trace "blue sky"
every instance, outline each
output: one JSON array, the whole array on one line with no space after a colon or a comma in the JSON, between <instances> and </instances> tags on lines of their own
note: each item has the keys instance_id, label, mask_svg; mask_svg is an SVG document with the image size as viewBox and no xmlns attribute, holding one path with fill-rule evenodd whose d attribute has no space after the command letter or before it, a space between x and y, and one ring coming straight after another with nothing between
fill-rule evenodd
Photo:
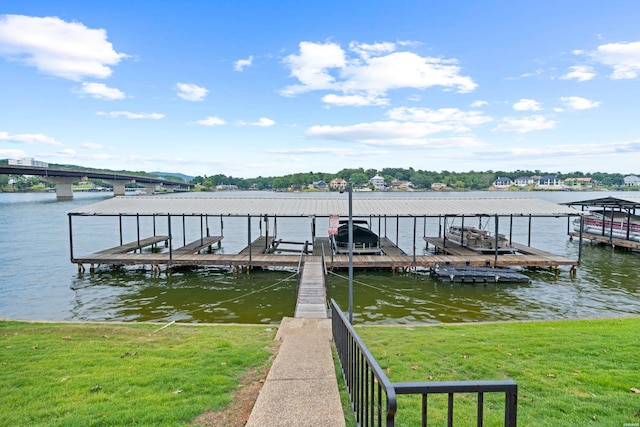
<instances>
[{"instance_id":1,"label":"blue sky","mask_svg":"<svg viewBox=\"0 0 640 427\"><path fill-rule=\"evenodd\" d=\"M454 1L127 1L3 0L0 4L0 158L32 157L41 161L114 169L180 172L191 175L274 176L297 172L336 172L344 168L402 167L436 171L523 170L640 173L640 25L640 1Z\"/></svg>"}]
</instances>

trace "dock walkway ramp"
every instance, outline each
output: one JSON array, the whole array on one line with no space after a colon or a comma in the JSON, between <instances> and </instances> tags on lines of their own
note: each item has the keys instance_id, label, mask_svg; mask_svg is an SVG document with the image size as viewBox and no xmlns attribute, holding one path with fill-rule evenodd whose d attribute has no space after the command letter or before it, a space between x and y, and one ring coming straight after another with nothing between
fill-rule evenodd
<instances>
[{"instance_id":1,"label":"dock walkway ramp","mask_svg":"<svg viewBox=\"0 0 640 427\"><path fill-rule=\"evenodd\" d=\"M299 284L296 307L294 317L299 318L327 318L327 308L324 266L321 260L313 261L310 260L305 262L303 268Z\"/></svg>"}]
</instances>

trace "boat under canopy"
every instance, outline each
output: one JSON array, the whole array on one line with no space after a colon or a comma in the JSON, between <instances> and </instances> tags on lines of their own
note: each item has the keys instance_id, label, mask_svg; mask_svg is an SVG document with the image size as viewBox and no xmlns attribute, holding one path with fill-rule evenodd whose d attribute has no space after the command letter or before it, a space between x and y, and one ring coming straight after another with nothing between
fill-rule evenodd
<instances>
[{"instance_id":1,"label":"boat under canopy","mask_svg":"<svg viewBox=\"0 0 640 427\"><path fill-rule=\"evenodd\" d=\"M625 197L609 197L564 203L566 205L580 208L584 216L573 221L573 232L568 233L572 236L579 236L585 239L599 242L604 244L636 250L640 249L640 215L637 215L640 204L640 197L635 196Z\"/></svg>"},{"instance_id":2,"label":"boat under canopy","mask_svg":"<svg viewBox=\"0 0 640 427\"><path fill-rule=\"evenodd\" d=\"M368 228L368 222L361 220L353 220L353 254L380 254L382 251L379 236ZM348 221L339 221L342 223L338 228L337 234L332 236L333 249L335 253L349 253L349 242Z\"/></svg>"}]
</instances>

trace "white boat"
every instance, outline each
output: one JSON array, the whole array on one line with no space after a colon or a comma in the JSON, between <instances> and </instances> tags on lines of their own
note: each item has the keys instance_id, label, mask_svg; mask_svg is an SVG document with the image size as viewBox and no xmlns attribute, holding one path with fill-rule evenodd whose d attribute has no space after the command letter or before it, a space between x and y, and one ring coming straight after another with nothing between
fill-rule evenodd
<instances>
[{"instance_id":1,"label":"white boat","mask_svg":"<svg viewBox=\"0 0 640 427\"><path fill-rule=\"evenodd\" d=\"M636 215L628 215L623 212L614 212L613 219L610 212L605 215L601 212L593 210L590 214L584 217L584 234L618 238L621 239L636 241L640 242L640 216ZM580 218L573 221L574 232L580 232Z\"/></svg>"},{"instance_id":2,"label":"white boat","mask_svg":"<svg viewBox=\"0 0 640 427\"><path fill-rule=\"evenodd\" d=\"M483 230L468 226L450 226L446 238L451 241L460 245L479 252L495 252L497 246L497 251L511 253L515 250L510 246L507 238L502 234L498 234L497 239L495 235Z\"/></svg>"}]
</instances>

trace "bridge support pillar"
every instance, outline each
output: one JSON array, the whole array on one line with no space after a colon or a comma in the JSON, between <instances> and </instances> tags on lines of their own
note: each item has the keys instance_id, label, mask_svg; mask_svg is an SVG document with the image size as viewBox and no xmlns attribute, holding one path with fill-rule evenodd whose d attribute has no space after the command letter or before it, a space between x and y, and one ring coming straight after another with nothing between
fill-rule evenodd
<instances>
[{"instance_id":1,"label":"bridge support pillar","mask_svg":"<svg viewBox=\"0 0 640 427\"><path fill-rule=\"evenodd\" d=\"M73 199L73 183L77 182L81 180L76 177L56 177L48 176L40 178L54 184L55 184L55 188L57 199L62 200L68 200Z\"/></svg>"},{"instance_id":2,"label":"bridge support pillar","mask_svg":"<svg viewBox=\"0 0 640 427\"><path fill-rule=\"evenodd\" d=\"M129 180L105 180L103 181L113 186L114 196L125 196L125 185L131 181Z\"/></svg>"},{"instance_id":3,"label":"bridge support pillar","mask_svg":"<svg viewBox=\"0 0 640 427\"><path fill-rule=\"evenodd\" d=\"M146 195L153 195L156 189L156 184L152 183L143 183L139 185L143 185L145 189Z\"/></svg>"}]
</instances>

